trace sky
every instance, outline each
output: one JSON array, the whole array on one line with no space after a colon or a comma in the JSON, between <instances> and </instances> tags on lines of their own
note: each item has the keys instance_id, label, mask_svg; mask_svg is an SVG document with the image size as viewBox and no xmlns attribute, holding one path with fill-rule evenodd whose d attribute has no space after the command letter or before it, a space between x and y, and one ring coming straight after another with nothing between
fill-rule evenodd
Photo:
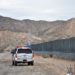
<instances>
[{"instance_id":1,"label":"sky","mask_svg":"<svg viewBox=\"0 0 75 75\"><path fill-rule=\"evenodd\" d=\"M0 14L1 16L10 17L16 19L23 20L24 19L39 20L45 20L49 21L58 20L66 20L71 18L75 18L75 0L0 0Z\"/></svg>"}]
</instances>

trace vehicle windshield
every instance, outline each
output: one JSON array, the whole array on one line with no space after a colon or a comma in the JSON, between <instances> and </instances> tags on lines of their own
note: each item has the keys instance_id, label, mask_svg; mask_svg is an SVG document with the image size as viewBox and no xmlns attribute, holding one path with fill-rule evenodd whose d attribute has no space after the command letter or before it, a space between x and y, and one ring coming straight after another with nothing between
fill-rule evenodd
<instances>
[{"instance_id":1,"label":"vehicle windshield","mask_svg":"<svg viewBox=\"0 0 75 75\"><path fill-rule=\"evenodd\" d=\"M32 53L31 49L18 49L18 52L16 53Z\"/></svg>"}]
</instances>

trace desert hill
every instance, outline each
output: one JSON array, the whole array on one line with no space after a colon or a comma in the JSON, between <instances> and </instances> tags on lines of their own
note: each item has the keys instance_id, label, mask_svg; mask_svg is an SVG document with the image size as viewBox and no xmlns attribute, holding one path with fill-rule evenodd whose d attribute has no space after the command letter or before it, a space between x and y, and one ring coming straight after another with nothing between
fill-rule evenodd
<instances>
[{"instance_id":1,"label":"desert hill","mask_svg":"<svg viewBox=\"0 0 75 75\"><path fill-rule=\"evenodd\" d=\"M49 41L61 39L65 39L73 37L75 37L75 18L72 18L66 21L59 20L55 21L45 21L39 20L41 21L28 20L30 19L22 20L17 20L7 17L0 16L0 39L1 45L0 43L0 48L3 48L3 45L6 49L7 46L13 45L11 44L15 45L17 43L16 40L23 40L21 41L28 39L26 38L30 38L31 42L34 43L48 42Z\"/></svg>"}]
</instances>

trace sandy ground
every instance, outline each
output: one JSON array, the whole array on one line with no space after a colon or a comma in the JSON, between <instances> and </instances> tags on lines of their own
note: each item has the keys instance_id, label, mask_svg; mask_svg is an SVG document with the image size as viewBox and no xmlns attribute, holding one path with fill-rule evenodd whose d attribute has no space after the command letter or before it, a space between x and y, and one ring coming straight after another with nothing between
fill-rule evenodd
<instances>
[{"instance_id":1,"label":"sandy ground","mask_svg":"<svg viewBox=\"0 0 75 75\"><path fill-rule=\"evenodd\" d=\"M12 66L11 63L11 54L8 52L4 52L6 53L0 53L0 75L66 75L67 69L67 65L68 67L71 63L71 65L73 69L74 72L74 66L75 62L73 61L59 59L53 58L44 58L39 56L35 56L34 58L35 64L34 62L34 66L29 66L26 64L22 64L21 66L21 64L18 66Z\"/></svg>"}]
</instances>

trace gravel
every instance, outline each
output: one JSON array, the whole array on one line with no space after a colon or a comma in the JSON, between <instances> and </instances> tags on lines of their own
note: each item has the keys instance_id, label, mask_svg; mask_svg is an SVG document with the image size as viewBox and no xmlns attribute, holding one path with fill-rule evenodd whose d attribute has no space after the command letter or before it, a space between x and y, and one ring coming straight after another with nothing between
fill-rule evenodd
<instances>
[{"instance_id":1,"label":"gravel","mask_svg":"<svg viewBox=\"0 0 75 75\"><path fill-rule=\"evenodd\" d=\"M5 53L0 53L0 75L62 75L62 74L60 74L61 73L62 69L61 70L59 65L56 65L54 64L55 61L54 62L52 61L50 62L50 59L49 58L42 58L42 57L34 58L34 65L33 66L29 66L27 64L20 64L18 66L13 66L11 65L11 54L9 52L5 52ZM52 63L53 62L53 63ZM56 66L56 67L55 67Z\"/></svg>"}]
</instances>

